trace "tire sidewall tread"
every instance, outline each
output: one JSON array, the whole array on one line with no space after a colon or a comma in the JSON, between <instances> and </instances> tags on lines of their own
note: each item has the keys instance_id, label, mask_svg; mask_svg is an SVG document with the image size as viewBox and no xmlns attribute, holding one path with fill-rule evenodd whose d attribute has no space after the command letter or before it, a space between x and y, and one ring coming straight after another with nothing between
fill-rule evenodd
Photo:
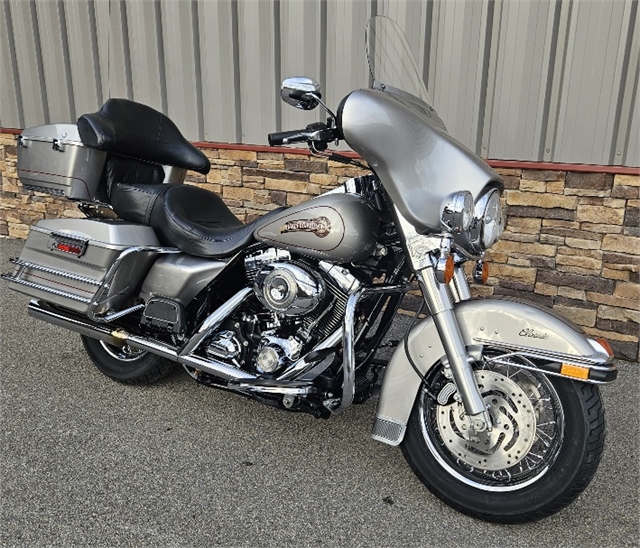
<instances>
[{"instance_id":1,"label":"tire sidewall tread","mask_svg":"<svg viewBox=\"0 0 640 548\"><path fill-rule=\"evenodd\" d=\"M132 385L145 385L155 383L168 375L175 368L175 363L148 352L141 356L138 360L126 362L118 360L107 353L98 340L81 335L83 345L94 365L106 376L120 383Z\"/></svg>"},{"instance_id":2,"label":"tire sidewall tread","mask_svg":"<svg viewBox=\"0 0 640 548\"><path fill-rule=\"evenodd\" d=\"M504 492L483 491L468 485L449 475L434 458L424 441L419 414L419 394L414 405L401 448L412 470L431 492L451 506L462 512L487 521L506 523L520 523L538 520L555 513L569 504L585 489L594 476L603 451L605 435L604 411L597 386L554 377L551 381L563 406L565 418L565 438L557 459L547 473L534 483L519 490Z\"/></svg>"}]
</instances>

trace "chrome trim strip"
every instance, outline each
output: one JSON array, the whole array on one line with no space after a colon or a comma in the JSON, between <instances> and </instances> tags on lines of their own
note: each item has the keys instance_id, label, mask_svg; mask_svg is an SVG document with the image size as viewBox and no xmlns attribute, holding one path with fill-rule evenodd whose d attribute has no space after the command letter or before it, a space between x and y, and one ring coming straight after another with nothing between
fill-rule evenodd
<instances>
[{"instance_id":1,"label":"chrome trim strip","mask_svg":"<svg viewBox=\"0 0 640 548\"><path fill-rule=\"evenodd\" d=\"M598 381L591 379L576 379L560 373L546 370L538 367L526 365L521 363L516 363L506 360L495 358L496 359L484 358L489 362L533 371L549 376L554 376L567 379L568 378L591 384L603 385L608 383L604 381ZM520 355L515 353L510 356ZM500 358L504 358L506 356L501 356ZM598 368L602 370L606 368Z\"/></svg>"},{"instance_id":2,"label":"chrome trim strip","mask_svg":"<svg viewBox=\"0 0 640 548\"><path fill-rule=\"evenodd\" d=\"M503 342L497 342L477 337L473 337L475 341L485 346L509 350L526 357L543 358L559 362L591 367L597 369L607 371L611 369L605 365L612 360L607 356L600 359L596 357L581 356L566 354L545 350L532 348Z\"/></svg>"},{"instance_id":3,"label":"chrome trim strip","mask_svg":"<svg viewBox=\"0 0 640 548\"><path fill-rule=\"evenodd\" d=\"M234 390L238 390L261 393L294 396L303 396L315 391L315 387L312 386L298 387L279 386L275 384L272 386L260 386L245 382L240 382L230 387Z\"/></svg>"},{"instance_id":4,"label":"chrome trim strip","mask_svg":"<svg viewBox=\"0 0 640 548\"><path fill-rule=\"evenodd\" d=\"M187 356L196 350L206 336L208 336L212 330L219 326L222 321L253 293L252 288L243 288L210 315L202 324L198 330L183 346L179 352L179 356Z\"/></svg>"},{"instance_id":5,"label":"chrome trim strip","mask_svg":"<svg viewBox=\"0 0 640 548\"><path fill-rule=\"evenodd\" d=\"M39 271L69 279L83 283L97 286L101 286L101 281L77 275L72 273L43 266L33 263L13 258L15 259L10 259L10 262L22 268L27 268Z\"/></svg>"},{"instance_id":6,"label":"chrome trim strip","mask_svg":"<svg viewBox=\"0 0 640 548\"><path fill-rule=\"evenodd\" d=\"M92 303L90 298L83 297L60 290L55 289L39 284L17 278L7 275L1 275L0 277L4 280L48 293L71 300L72 300L86 304Z\"/></svg>"}]
</instances>

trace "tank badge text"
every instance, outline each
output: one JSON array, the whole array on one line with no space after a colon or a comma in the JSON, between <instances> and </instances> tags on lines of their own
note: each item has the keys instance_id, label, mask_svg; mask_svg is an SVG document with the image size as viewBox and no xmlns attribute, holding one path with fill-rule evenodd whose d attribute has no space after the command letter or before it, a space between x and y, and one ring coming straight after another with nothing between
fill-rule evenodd
<instances>
[{"instance_id":1,"label":"tank badge text","mask_svg":"<svg viewBox=\"0 0 640 548\"><path fill-rule=\"evenodd\" d=\"M300 219L286 222L280 229L280 233L301 232L313 232L318 238L323 238L330 234L331 230L331 221L325 216L312 219Z\"/></svg>"},{"instance_id":2,"label":"tank badge text","mask_svg":"<svg viewBox=\"0 0 640 548\"><path fill-rule=\"evenodd\" d=\"M522 329L519 334L519 336L524 337L539 339L545 340L549 338L549 334L547 333L540 333L533 330L533 329L528 328L526 329Z\"/></svg>"}]
</instances>

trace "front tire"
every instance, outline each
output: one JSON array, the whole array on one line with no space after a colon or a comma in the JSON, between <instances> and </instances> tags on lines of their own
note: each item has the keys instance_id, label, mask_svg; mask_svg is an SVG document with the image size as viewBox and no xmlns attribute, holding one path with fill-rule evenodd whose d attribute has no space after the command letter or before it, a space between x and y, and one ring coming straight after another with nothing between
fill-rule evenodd
<instances>
[{"instance_id":1,"label":"front tire","mask_svg":"<svg viewBox=\"0 0 640 548\"><path fill-rule=\"evenodd\" d=\"M421 390L416 399L402 446L403 453L412 469L429 490L449 505L464 513L487 521L505 523L520 523L542 519L564 508L584 490L594 476L603 451L605 432L604 409L596 386L513 367L495 366L475 372L476 380L494 423L492 433L469 433L461 405L451 397L443 406L426 390ZM439 387L441 391L448 383L441 377Z\"/></svg>"},{"instance_id":2,"label":"front tire","mask_svg":"<svg viewBox=\"0 0 640 548\"><path fill-rule=\"evenodd\" d=\"M175 363L148 352L132 348L127 345L121 347L109 344L99 340L81 335L82 342L92 362L103 374L112 379L125 384L136 385L152 384L167 376L175 368Z\"/></svg>"}]
</instances>

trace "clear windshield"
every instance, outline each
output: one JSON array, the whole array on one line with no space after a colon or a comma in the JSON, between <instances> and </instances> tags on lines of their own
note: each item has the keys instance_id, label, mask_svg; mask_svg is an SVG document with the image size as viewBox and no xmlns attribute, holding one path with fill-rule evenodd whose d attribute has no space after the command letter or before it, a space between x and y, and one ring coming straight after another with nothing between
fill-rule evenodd
<instances>
[{"instance_id":1,"label":"clear windshield","mask_svg":"<svg viewBox=\"0 0 640 548\"><path fill-rule=\"evenodd\" d=\"M430 106L432 103L404 33L394 21L384 16L375 16L369 20L366 26L366 45L369 68L373 79L374 87L384 86L399 89L421 99Z\"/></svg>"}]
</instances>

